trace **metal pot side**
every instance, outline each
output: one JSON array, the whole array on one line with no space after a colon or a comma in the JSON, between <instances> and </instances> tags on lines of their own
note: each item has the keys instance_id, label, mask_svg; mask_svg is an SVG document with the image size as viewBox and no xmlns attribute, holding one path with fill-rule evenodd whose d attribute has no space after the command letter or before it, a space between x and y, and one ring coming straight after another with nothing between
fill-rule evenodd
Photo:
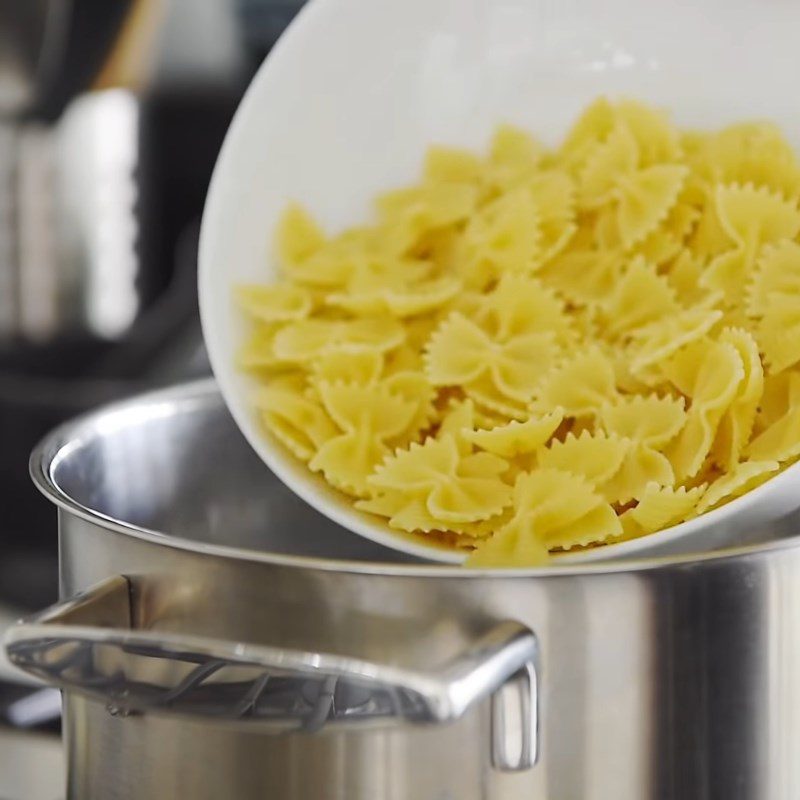
<instances>
[{"instance_id":1,"label":"metal pot side","mask_svg":"<svg viewBox=\"0 0 800 800\"><path fill-rule=\"evenodd\" d=\"M236 432L212 384L198 384L140 398L96 413L54 434L33 457L34 477L59 507L62 603L11 633L6 646L18 662L68 690L65 708L70 800L158 800L175 797L377 800L688 800L724 797L740 800L795 800L800 792L800 550L794 537L715 556L488 573L413 563L337 528L294 499L272 478Z\"/></svg>"}]
</instances>

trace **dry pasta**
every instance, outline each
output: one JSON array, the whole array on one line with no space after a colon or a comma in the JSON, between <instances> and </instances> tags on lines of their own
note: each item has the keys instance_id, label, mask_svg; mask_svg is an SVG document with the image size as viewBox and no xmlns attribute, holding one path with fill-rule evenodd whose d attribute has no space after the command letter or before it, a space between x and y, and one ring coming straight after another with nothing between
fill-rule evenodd
<instances>
[{"instance_id":1,"label":"dry pasta","mask_svg":"<svg viewBox=\"0 0 800 800\"><path fill-rule=\"evenodd\" d=\"M646 536L714 509L769 479L800 457L800 162L773 124L749 121L710 132L679 131L664 112L635 101L600 98L585 110L558 148L548 148L522 129L502 124L484 154L436 145L428 151L419 182L381 195L372 222L334 235L327 234L300 205L290 204L277 227L275 252L284 277L273 285L236 286L235 301L251 323L236 360L257 384L252 406L269 434L365 512L383 519L389 528L434 538L466 551L473 566L521 566L543 563L554 553Z\"/></svg>"}]
</instances>

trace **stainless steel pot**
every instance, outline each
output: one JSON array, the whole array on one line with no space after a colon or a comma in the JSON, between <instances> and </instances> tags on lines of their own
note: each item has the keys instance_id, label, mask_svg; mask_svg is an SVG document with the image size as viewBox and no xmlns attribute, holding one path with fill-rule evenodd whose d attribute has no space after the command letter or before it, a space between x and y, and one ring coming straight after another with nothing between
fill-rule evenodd
<instances>
[{"instance_id":1,"label":"stainless steel pot","mask_svg":"<svg viewBox=\"0 0 800 800\"><path fill-rule=\"evenodd\" d=\"M59 507L62 603L12 629L5 642L14 663L64 689L70 800L252 799L331 800L794 800L800 796L800 537L718 555L656 562L518 571L482 572L409 563L332 525L301 504L273 479L240 438L211 384L196 384L109 407L57 431L33 454L33 479Z\"/></svg>"}]
</instances>

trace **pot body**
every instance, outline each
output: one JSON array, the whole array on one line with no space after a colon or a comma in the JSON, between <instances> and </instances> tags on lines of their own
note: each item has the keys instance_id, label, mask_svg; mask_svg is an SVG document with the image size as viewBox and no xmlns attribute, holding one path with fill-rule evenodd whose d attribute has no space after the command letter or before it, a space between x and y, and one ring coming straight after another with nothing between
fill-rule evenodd
<instances>
[{"instance_id":1,"label":"pot body","mask_svg":"<svg viewBox=\"0 0 800 800\"><path fill-rule=\"evenodd\" d=\"M100 433L73 435L73 449L55 448L50 473L60 492L61 595L68 598L118 574L130 581L129 628L152 635L202 637L295 651L335 654L400 668L441 664L465 649L486 629L509 618L534 631L538 645L539 759L532 768L507 772L492 766L490 702L475 703L452 724L379 724L277 733L246 721L217 721L177 714L172 708L129 714L84 691L68 690L65 705L70 800L159 800L181 796L204 800L533 800L794 800L800 796L800 548L791 540L722 557L614 567L579 567L529 573L487 573L397 563L397 556L353 539L283 493L239 438L212 388L184 390L181 403L165 402L165 396L106 415ZM252 544L260 537L263 547L278 552L348 552L349 565L213 550L208 543ZM130 535L117 525L62 501L64 497L131 525L169 531L171 536Z\"/></svg>"}]
</instances>

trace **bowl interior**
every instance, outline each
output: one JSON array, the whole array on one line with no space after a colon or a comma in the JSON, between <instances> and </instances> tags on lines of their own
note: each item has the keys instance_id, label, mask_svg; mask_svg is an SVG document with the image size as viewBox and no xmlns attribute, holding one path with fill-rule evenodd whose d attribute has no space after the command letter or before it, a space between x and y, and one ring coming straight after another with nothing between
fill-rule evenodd
<instances>
[{"instance_id":1,"label":"bowl interior","mask_svg":"<svg viewBox=\"0 0 800 800\"><path fill-rule=\"evenodd\" d=\"M637 0L580 1L502 0L312 0L261 68L235 117L213 177L203 221L200 255L200 300L204 334L214 372L231 412L247 439L272 470L297 493L335 521L391 547L438 560L459 561L461 556L389 532L381 522L353 510L352 505L280 448L259 426L248 404L251 381L234 368L234 354L243 334L243 323L232 302L231 288L238 283L268 281L275 275L270 243L277 218L289 200L301 201L331 231L366 219L376 193L415 180L425 149L434 142L482 148L498 123L506 121L528 128L546 141L555 142L585 105L600 94L633 96L669 108L681 126L712 127L743 119L766 118L779 122L795 146L800 134L800 105L790 99L800 62L795 33L800 17L800 6L790 0L772 0L767 14L760 0L707 0L703 4L642 3ZM626 555L697 534L715 520L731 520L731 512L724 513L625 545ZM772 481L745 499L748 504L769 494ZM602 557L612 557L618 546L609 546Z\"/></svg>"}]
</instances>

